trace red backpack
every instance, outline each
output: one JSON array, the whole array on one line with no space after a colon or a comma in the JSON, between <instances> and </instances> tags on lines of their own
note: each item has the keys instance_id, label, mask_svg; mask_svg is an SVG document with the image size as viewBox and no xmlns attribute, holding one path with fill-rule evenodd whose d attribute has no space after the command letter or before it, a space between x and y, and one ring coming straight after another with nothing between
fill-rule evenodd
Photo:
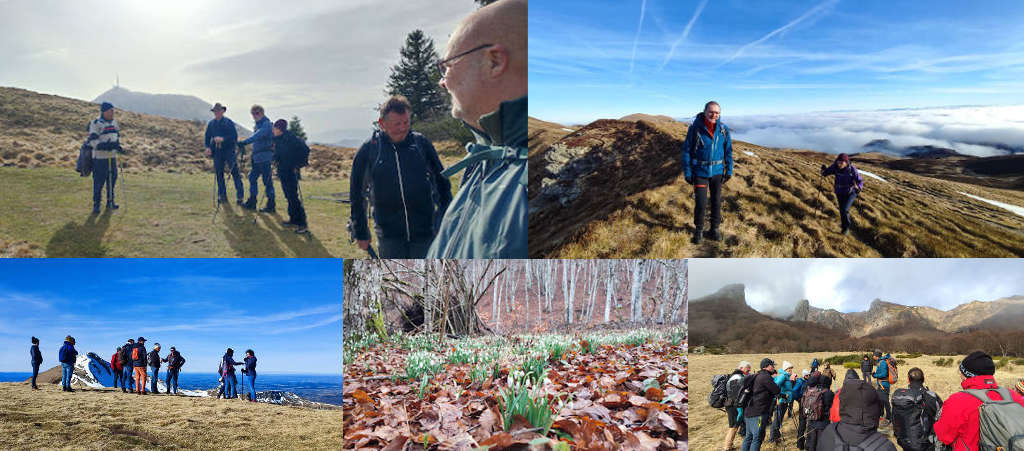
<instances>
[{"instance_id":1,"label":"red backpack","mask_svg":"<svg viewBox=\"0 0 1024 451\"><path fill-rule=\"evenodd\" d=\"M132 350L132 360L138 360L139 358L139 349L138 347L134 347Z\"/></svg>"}]
</instances>

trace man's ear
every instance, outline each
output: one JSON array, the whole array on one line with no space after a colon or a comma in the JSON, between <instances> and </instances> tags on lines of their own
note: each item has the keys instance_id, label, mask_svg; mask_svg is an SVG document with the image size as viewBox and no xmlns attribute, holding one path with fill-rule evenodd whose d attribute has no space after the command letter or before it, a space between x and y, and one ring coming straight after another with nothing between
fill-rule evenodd
<instances>
[{"instance_id":1,"label":"man's ear","mask_svg":"<svg viewBox=\"0 0 1024 451\"><path fill-rule=\"evenodd\" d=\"M508 70L510 61L509 57L508 50L503 44L496 44L493 46L485 49L485 61L486 61L489 74L492 78L496 78L500 76Z\"/></svg>"}]
</instances>

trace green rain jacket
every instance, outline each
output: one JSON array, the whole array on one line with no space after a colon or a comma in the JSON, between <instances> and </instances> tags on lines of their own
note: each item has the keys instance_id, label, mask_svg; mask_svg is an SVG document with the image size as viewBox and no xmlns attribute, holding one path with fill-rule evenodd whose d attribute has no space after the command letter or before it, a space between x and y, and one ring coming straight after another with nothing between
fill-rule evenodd
<instances>
[{"instance_id":1,"label":"green rain jacket","mask_svg":"<svg viewBox=\"0 0 1024 451\"><path fill-rule=\"evenodd\" d=\"M498 110L480 117L481 130L470 127L476 137L476 143L467 144L468 156L445 171L443 175L448 177L466 168L461 186L445 213L439 231L428 252L427 258L527 258L527 112L528 108L527 95L518 99L502 102Z\"/></svg>"}]
</instances>

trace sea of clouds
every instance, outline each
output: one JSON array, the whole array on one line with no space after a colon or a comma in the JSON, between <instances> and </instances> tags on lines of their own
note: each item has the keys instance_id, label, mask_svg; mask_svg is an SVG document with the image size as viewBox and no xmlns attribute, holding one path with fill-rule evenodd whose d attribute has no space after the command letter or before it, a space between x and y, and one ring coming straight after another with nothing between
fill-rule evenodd
<instances>
[{"instance_id":1,"label":"sea of clouds","mask_svg":"<svg viewBox=\"0 0 1024 451\"><path fill-rule=\"evenodd\" d=\"M815 112L792 114L723 117L723 121L729 126L735 139L771 147L796 148L832 153L853 153L867 151L865 144L877 140L890 140L889 153L902 155L909 146L932 146L952 149L963 154L977 156L992 156L1013 153L1024 153L1024 105L1011 106L975 106L859 111Z\"/></svg>"}]
</instances>

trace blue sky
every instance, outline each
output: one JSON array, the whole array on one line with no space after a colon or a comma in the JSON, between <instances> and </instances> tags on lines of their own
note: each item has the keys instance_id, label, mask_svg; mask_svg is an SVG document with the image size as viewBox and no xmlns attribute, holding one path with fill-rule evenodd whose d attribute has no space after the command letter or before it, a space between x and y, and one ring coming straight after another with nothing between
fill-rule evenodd
<instances>
[{"instance_id":1,"label":"blue sky","mask_svg":"<svg viewBox=\"0 0 1024 451\"><path fill-rule=\"evenodd\" d=\"M830 0L809 2L773 1L632 0L628 1L534 0L530 4L529 37L530 116L569 125L639 112L689 118L701 110L705 101L716 98L722 105L722 118L727 124L730 116L816 111L861 110L958 105L1003 105L1024 103L1024 2L1004 0L972 4L948 1L911 2Z\"/></svg>"},{"instance_id":2,"label":"blue sky","mask_svg":"<svg viewBox=\"0 0 1024 451\"><path fill-rule=\"evenodd\" d=\"M31 371L28 355L31 335L41 338L45 369L58 364L56 355L65 335L75 336L79 353L95 352L106 360L129 338L146 337L148 350L158 341L162 346L162 356L173 345L188 359L182 372L213 372L226 347L236 349L236 356L250 348L256 352L260 372L274 373L340 374L342 325L342 264L340 259L94 259L42 260L4 259L0 261L0 371Z\"/></svg>"}]
</instances>

